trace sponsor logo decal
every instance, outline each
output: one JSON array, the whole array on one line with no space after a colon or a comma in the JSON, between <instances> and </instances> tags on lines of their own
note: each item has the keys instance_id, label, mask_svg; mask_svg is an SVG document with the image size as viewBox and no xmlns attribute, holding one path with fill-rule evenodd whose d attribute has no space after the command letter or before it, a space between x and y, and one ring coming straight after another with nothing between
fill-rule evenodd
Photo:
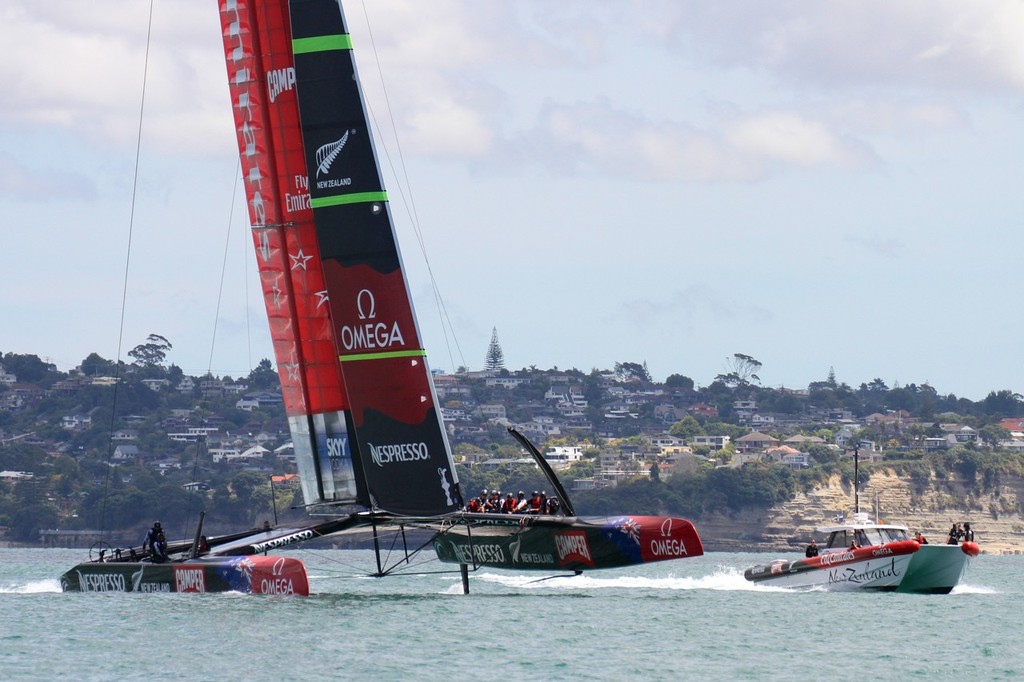
<instances>
[{"instance_id":1,"label":"sponsor logo decal","mask_svg":"<svg viewBox=\"0 0 1024 682\"><path fill-rule=\"evenodd\" d=\"M343 325L340 330L341 344L345 350L369 350L405 344L403 335L396 320L389 325L383 322L373 322L376 318L376 310L375 297L369 289L361 289L356 296L356 307L360 324L352 325Z\"/></svg>"},{"instance_id":2,"label":"sponsor logo decal","mask_svg":"<svg viewBox=\"0 0 1024 682\"><path fill-rule=\"evenodd\" d=\"M286 558L279 558L272 567L270 577L261 577L259 584L260 589L259 592L263 594L282 595L295 595L295 590L291 579L284 576L284 569L286 562Z\"/></svg>"},{"instance_id":3,"label":"sponsor logo decal","mask_svg":"<svg viewBox=\"0 0 1024 682\"><path fill-rule=\"evenodd\" d=\"M565 566L571 563L581 563L593 567L594 563L585 531L561 531L555 533L554 539L560 565Z\"/></svg>"},{"instance_id":4,"label":"sponsor logo decal","mask_svg":"<svg viewBox=\"0 0 1024 682\"><path fill-rule=\"evenodd\" d=\"M260 553L283 546L312 539L316 536L313 530L304 530L299 532L283 536L259 543L254 543L252 546L255 553Z\"/></svg>"},{"instance_id":5,"label":"sponsor logo decal","mask_svg":"<svg viewBox=\"0 0 1024 682\"><path fill-rule=\"evenodd\" d=\"M144 573L145 569L145 565L141 565L140 570L133 573L131 577L132 581L132 591L148 593L159 592L171 592L171 587L169 583L163 582L143 582Z\"/></svg>"},{"instance_id":6,"label":"sponsor logo decal","mask_svg":"<svg viewBox=\"0 0 1024 682\"><path fill-rule=\"evenodd\" d=\"M819 563L822 565L832 565L852 560L855 558L854 552L847 550L846 551L829 553L821 555Z\"/></svg>"},{"instance_id":7,"label":"sponsor logo decal","mask_svg":"<svg viewBox=\"0 0 1024 682\"><path fill-rule=\"evenodd\" d=\"M355 135L355 130L346 131L339 139L323 145L318 148L315 155L317 165L316 176L316 183L317 189L328 189L338 187L346 187L351 185L352 181L350 177L342 178L328 178L320 181L321 174L325 176L329 174L335 161L348 143L350 135Z\"/></svg>"},{"instance_id":8,"label":"sponsor logo decal","mask_svg":"<svg viewBox=\"0 0 1024 682\"><path fill-rule=\"evenodd\" d=\"M381 467L394 462L403 462L426 461L430 458L427 446L424 442L383 445L377 445L367 442L372 461L377 465Z\"/></svg>"},{"instance_id":9,"label":"sponsor logo decal","mask_svg":"<svg viewBox=\"0 0 1024 682\"><path fill-rule=\"evenodd\" d=\"M841 569L830 570L828 576L828 583L833 584L847 582L856 584L869 583L880 581L884 584L896 582L888 579L899 577L901 573L896 565L894 556L889 563L883 563L880 567L872 568L870 562L865 563L862 568L851 566Z\"/></svg>"},{"instance_id":10,"label":"sponsor logo decal","mask_svg":"<svg viewBox=\"0 0 1024 682\"><path fill-rule=\"evenodd\" d=\"M304 175L294 175L294 185L297 193L285 192L285 198L286 210L290 213L311 210L311 198L308 187L308 178Z\"/></svg>"},{"instance_id":11,"label":"sponsor logo decal","mask_svg":"<svg viewBox=\"0 0 1024 682\"><path fill-rule=\"evenodd\" d=\"M288 68L276 69L267 72L266 76L267 80L267 89L269 96L270 102L273 103L281 93L293 90L296 82L295 67L286 67Z\"/></svg>"},{"instance_id":12,"label":"sponsor logo decal","mask_svg":"<svg viewBox=\"0 0 1024 682\"><path fill-rule=\"evenodd\" d=\"M551 565L555 564L554 556L549 553L542 553L520 552L521 547L522 535L517 535L515 539L510 543L509 548L512 554L512 562L516 564L530 564Z\"/></svg>"},{"instance_id":13,"label":"sponsor logo decal","mask_svg":"<svg viewBox=\"0 0 1024 682\"><path fill-rule=\"evenodd\" d=\"M183 566L174 566L175 585L177 592L206 592L205 577L203 569Z\"/></svg>"},{"instance_id":14,"label":"sponsor logo decal","mask_svg":"<svg viewBox=\"0 0 1024 682\"><path fill-rule=\"evenodd\" d=\"M80 571L75 571L78 573L80 589L84 592L94 592L127 591L126 583L124 575L111 573L103 574L84 574Z\"/></svg>"},{"instance_id":15,"label":"sponsor logo decal","mask_svg":"<svg viewBox=\"0 0 1024 682\"><path fill-rule=\"evenodd\" d=\"M664 518L652 518L648 526L640 529L640 544L643 561L657 561L690 556L686 543L691 533L691 526L683 520L671 517Z\"/></svg>"},{"instance_id":16,"label":"sponsor logo decal","mask_svg":"<svg viewBox=\"0 0 1024 682\"><path fill-rule=\"evenodd\" d=\"M468 564L502 564L507 562L504 552L501 546L497 544L481 544L475 543L467 545L461 545L453 542L451 545L452 550L459 563Z\"/></svg>"},{"instance_id":17,"label":"sponsor logo decal","mask_svg":"<svg viewBox=\"0 0 1024 682\"><path fill-rule=\"evenodd\" d=\"M347 437L326 437L327 454L331 465L332 471L337 471L341 469L341 461L349 459L347 448L348 441Z\"/></svg>"},{"instance_id":18,"label":"sponsor logo decal","mask_svg":"<svg viewBox=\"0 0 1024 682\"><path fill-rule=\"evenodd\" d=\"M447 468L439 467L437 470L440 480L440 484L445 496L447 506L453 506L456 505L450 495L450 489L451 485L447 479Z\"/></svg>"}]
</instances>

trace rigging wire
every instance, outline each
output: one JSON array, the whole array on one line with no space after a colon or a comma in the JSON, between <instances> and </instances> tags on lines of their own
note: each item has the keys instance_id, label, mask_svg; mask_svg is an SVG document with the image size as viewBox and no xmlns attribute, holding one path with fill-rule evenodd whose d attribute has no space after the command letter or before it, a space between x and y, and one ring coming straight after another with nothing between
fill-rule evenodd
<instances>
[{"instance_id":1,"label":"rigging wire","mask_svg":"<svg viewBox=\"0 0 1024 682\"><path fill-rule=\"evenodd\" d=\"M206 372L206 376L212 379L212 368L215 349L220 310L224 292L224 286L231 240L231 231L234 219L236 199L242 171L240 161L236 165L234 185L232 190L226 230L221 272L211 338L210 350ZM197 486L191 486L186 513L185 530L189 529L191 521L192 503L196 496ZM197 440L191 479L194 484L197 479L200 460L201 449ZM198 437L208 446L207 435L205 432ZM205 426L205 416L201 424Z\"/></svg>"},{"instance_id":2,"label":"rigging wire","mask_svg":"<svg viewBox=\"0 0 1024 682\"><path fill-rule=\"evenodd\" d=\"M390 101L365 2L361 2L368 35L383 94L387 116L395 142L396 151L402 172L401 179L395 166L386 141L381 135L380 138L389 167L397 180L402 179L396 185L419 245L421 254L424 260L439 316L442 322L441 326L453 371L457 368L452 352L453 343L463 366L467 365L463 354L429 258L421 229L401 144ZM366 105L377 131L383 130L371 105L367 101ZM409 193L406 197L406 187Z\"/></svg>"},{"instance_id":3,"label":"rigging wire","mask_svg":"<svg viewBox=\"0 0 1024 682\"><path fill-rule=\"evenodd\" d=\"M110 423L106 472L104 482L99 524L101 534L105 529L105 520L108 492L112 468L110 464L113 453L113 436L117 415L117 397L121 371L121 353L123 344L130 265L135 212L138 190L138 184L146 91L148 75L148 66L152 34L152 25L154 0L150 0L140 102L129 220L124 272L116 360Z\"/></svg>"}]
</instances>

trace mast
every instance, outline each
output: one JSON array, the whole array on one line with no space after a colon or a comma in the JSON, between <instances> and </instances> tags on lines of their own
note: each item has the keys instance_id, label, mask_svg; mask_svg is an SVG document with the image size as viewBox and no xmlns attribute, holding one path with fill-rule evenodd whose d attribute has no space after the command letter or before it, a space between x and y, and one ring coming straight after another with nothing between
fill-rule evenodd
<instances>
[{"instance_id":1,"label":"mast","mask_svg":"<svg viewBox=\"0 0 1024 682\"><path fill-rule=\"evenodd\" d=\"M290 4L292 44L307 176L332 323L354 430L353 453L362 470L372 507L403 515L432 516L452 512L464 506L454 465L411 301L387 197L380 174L352 52L352 45L338 0L293 0Z\"/></svg>"}]
</instances>

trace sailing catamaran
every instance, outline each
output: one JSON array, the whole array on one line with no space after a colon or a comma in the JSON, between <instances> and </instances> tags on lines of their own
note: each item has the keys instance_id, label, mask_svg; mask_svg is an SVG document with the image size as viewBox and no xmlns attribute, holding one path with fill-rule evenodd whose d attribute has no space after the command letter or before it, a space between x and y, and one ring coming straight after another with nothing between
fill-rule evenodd
<instances>
[{"instance_id":1,"label":"sailing catamaran","mask_svg":"<svg viewBox=\"0 0 1024 682\"><path fill-rule=\"evenodd\" d=\"M510 432L537 460L563 501L559 515L491 514L467 512L417 324L367 117L340 0L220 0L224 47L252 233L298 471L308 512L325 520L302 528L282 528L211 539L209 553L200 558L188 542L177 545L178 557L166 567L173 571L204 566L205 588L261 592L263 563L271 570L270 591L308 593L304 569L298 560L259 556L260 552L330 534L359 531L372 533L379 577L408 567L413 557L431 545L440 561L459 565L464 591L468 591L468 571L482 566L575 572L702 555L701 541L691 522L676 517L634 516L589 520L577 517L567 494L537 450L520 433ZM140 562L100 560L78 565L61 579L65 589L132 589ZM431 540L413 546L406 529L427 529ZM401 551L382 551L381 538L387 532ZM235 582L216 579L227 571ZM89 576L120 575L119 581ZM295 579L279 579L286 568Z\"/></svg>"}]
</instances>

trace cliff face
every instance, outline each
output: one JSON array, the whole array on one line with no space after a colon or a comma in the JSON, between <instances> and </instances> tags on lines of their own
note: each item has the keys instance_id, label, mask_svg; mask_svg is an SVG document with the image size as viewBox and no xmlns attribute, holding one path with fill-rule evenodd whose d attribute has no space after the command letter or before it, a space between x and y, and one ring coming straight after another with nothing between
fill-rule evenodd
<instances>
[{"instance_id":1,"label":"cliff face","mask_svg":"<svg viewBox=\"0 0 1024 682\"><path fill-rule=\"evenodd\" d=\"M860 495L860 508L874 518L877 498L878 518L884 522L906 525L912 533L920 530L932 543L943 543L953 522L970 522L984 553L1019 553L1024 550L1024 519L1021 515L1019 502L1024 499L1024 478L1003 477L998 487L985 493L967 489L958 481L932 478L922 489L914 490L910 479L898 477L892 470L874 472ZM829 524L837 514L851 514L854 508L854 493L852 485L844 485L839 476L833 476L824 486L807 493L798 493L792 501L770 508L747 509L732 515L704 515L695 521L707 551L767 551L788 552L801 551L811 538L824 539L814 531L817 526Z\"/></svg>"}]
</instances>

